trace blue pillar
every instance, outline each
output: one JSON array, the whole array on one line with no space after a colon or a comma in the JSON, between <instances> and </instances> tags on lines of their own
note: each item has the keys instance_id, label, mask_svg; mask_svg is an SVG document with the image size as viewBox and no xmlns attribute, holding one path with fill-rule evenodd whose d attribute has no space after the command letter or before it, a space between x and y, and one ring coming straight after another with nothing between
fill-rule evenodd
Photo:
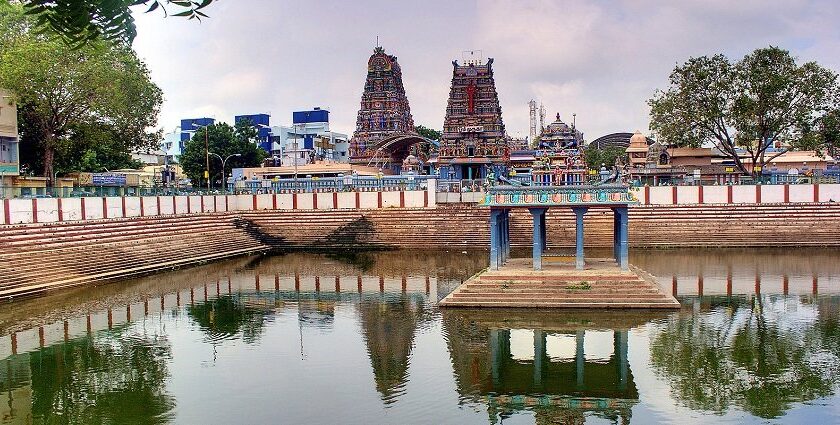
<instances>
[{"instance_id":1,"label":"blue pillar","mask_svg":"<svg viewBox=\"0 0 840 425\"><path fill-rule=\"evenodd\" d=\"M620 252L619 251L620 229L620 222L619 213L617 212L617 208L613 208L614 217L613 224L613 257L617 264L619 263Z\"/></svg>"},{"instance_id":2,"label":"blue pillar","mask_svg":"<svg viewBox=\"0 0 840 425\"><path fill-rule=\"evenodd\" d=\"M504 257L504 261L507 261L510 257L510 250L511 246L510 235L510 210L505 210L504 214L505 220L504 219L505 227L504 226L505 243L503 253Z\"/></svg>"},{"instance_id":3,"label":"blue pillar","mask_svg":"<svg viewBox=\"0 0 840 425\"><path fill-rule=\"evenodd\" d=\"M627 207L616 208L616 213L619 219L618 230L619 237L618 244L618 263L622 270L629 270L629 266L628 229L628 211Z\"/></svg>"},{"instance_id":4,"label":"blue pillar","mask_svg":"<svg viewBox=\"0 0 840 425\"><path fill-rule=\"evenodd\" d=\"M547 215L547 210L545 215L544 213L541 218L542 222L542 226L541 224L542 232L542 243L543 241L542 248L544 253L547 248L547 223L546 219Z\"/></svg>"},{"instance_id":5,"label":"blue pillar","mask_svg":"<svg viewBox=\"0 0 840 425\"><path fill-rule=\"evenodd\" d=\"M588 209L587 207L575 207L573 210L576 216L576 269L580 270L584 269L585 264L584 255L584 225L583 218Z\"/></svg>"},{"instance_id":6,"label":"blue pillar","mask_svg":"<svg viewBox=\"0 0 840 425\"><path fill-rule=\"evenodd\" d=\"M542 229L544 221L543 217L546 211L546 208L528 208L533 218L533 249L532 253L533 261L533 270L542 270L543 236L544 233Z\"/></svg>"},{"instance_id":7,"label":"blue pillar","mask_svg":"<svg viewBox=\"0 0 840 425\"><path fill-rule=\"evenodd\" d=\"M501 212L500 210L491 209L489 222L490 232L490 270L498 270L500 263L500 251L501 243L500 226L499 224Z\"/></svg>"}]
</instances>

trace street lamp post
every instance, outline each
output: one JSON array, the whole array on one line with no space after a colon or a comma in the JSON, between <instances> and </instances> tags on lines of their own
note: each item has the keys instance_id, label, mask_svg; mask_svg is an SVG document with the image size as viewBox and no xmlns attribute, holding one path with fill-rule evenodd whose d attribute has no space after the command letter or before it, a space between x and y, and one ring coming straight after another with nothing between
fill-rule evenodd
<instances>
[{"instance_id":1,"label":"street lamp post","mask_svg":"<svg viewBox=\"0 0 840 425\"><path fill-rule=\"evenodd\" d=\"M221 160L222 164L222 177L223 193L227 194L226 193L226 177L225 170L226 162L232 157L239 157L242 155L238 153L229 155L227 157L223 158L219 155L215 153L210 152L209 154L217 157Z\"/></svg>"},{"instance_id":2,"label":"street lamp post","mask_svg":"<svg viewBox=\"0 0 840 425\"><path fill-rule=\"evenodd\" d=\"M207 188L209 192L211 186L210 182L209 169L209 131L207 124L203 125L204 126L193 123L192 126L198 128L205 128L205 160L206 158L205 178L207 181Z\"/></svg>"}]
</instances>

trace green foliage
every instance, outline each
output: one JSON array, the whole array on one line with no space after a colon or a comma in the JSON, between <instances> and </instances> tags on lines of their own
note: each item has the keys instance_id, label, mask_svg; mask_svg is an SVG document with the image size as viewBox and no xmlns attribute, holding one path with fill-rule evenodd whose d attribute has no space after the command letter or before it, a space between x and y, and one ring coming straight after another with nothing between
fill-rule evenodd
<instances>
[{"instance_id":1,"label":"green foliage","mask_svg":"<svg viewBox=\"0 0 840 425\"><path fill-rule=\"evenodd\" d=\"M217 123L197 129L189 141L185 143L184 149L178 160L187 176L191 179L195 187L205 187L207 181L203 178L206 165L205 144L205 134L209 147L209 152L217 154L224 158L234 154L240 154L240 157L231 157L226 164L226 172L230 173L231 168L260 166L267 155L267 153L257 145L258 130L249 122L245 120L238 122L234 128L226 123ZM210 155L210 175L215 187L222 183L221 162L215 155Z\"/></svg>"},{"instance_id":2,"label":"green foliage","mask_svg":"<svg viewBox=\"0 0 840 425\"><path fill-rule=\"evenodd\" d=\"M147 13L159 10L168 15L199 20L207 15L201 10L215 0L184 1L180 0L22 0L27 14L34 17L36 27L40 33L50 32L57 35L70 46L79 47L95 41L108 40L130 44L136 36L136 27L131 8L132 6L143 7Z\"/></svg>"},{"instance_id":3,"label":"green foliage","mask_svg":"<svg viewBox=\"0 0 840 425\"><path fill-rule=\"evenodd\" d=\"M627 163L626 152L625 148L610 146L603 149L587 148L584 152L584 159L586 164L589 169L600 169L602 163L608 168L611 168L615 163L617 158L621 158L624 163Z\"/></svg>"},{"instance_id":4,"label":"green foliage","mask_svg":"<svg viewBox=\"0 0 840 425\"><path fill-rule=\"evenodd\" d=\"M75 164L68 158L58 157L78 149L87 151L94 143L109 145L103 149L126 154L131 151L155 148L161 134L148 133L147 129L155 126L162 99L162 91L150 80L149 71L129 47L105 42L93 42L74 50L60 41L47 39L32 32L20 6L4 4L0 8L0 25L21 30L16 34L3 36L0 42L0 86L10 89L17 97L21 135L21 152L33 154L22 157L29 169L45 176L52 176L55 163L63 164L63 170L96 171L100 170L82 170L82 161ZM17 20L23 23L17 26L10 24Z\"/></svg>"},{"instance_id":5,"label":"green foliage","mask_svg":"<svg viewBox=\"0 0 840 425\"><path fill-rule=\"evenodd\" d=\"M416 132L423 137L436 141L440 140L441 136L441 132L431 128L426 127L422 125L418 125L414 127Z\"/></svg>"},{"instance_id":6,"label":"green foliage","mask_svg":"<svg viewBox=\"0 0 840 425\"><path fill-rule=\"evenodd\" d=\"M668 382L674 397L692 410L704 410L722 414L735 405L756 416L767 419L780 417L797 402L808 402L832 394L837 386L837 361L824 361L825 353L837 353L837 318L821 317L815 324L799 325L789 315L779 314L770 305L762 305L768 298L758 295L753 302L730 298L727 305L713 305L708 312L675 315L652 331L650 354L653 370Z\"/></svg>"},{"instance_id":7,"label":"green foliage","mask_svg":"<svg viewBox=\"0 0 840 425\"><path fill-rule=\"evenodd\" d=\"M753 173L742 162L737 149L743 147L753 163L762 166L775 156L765 156L767 149L778 144L794 149L799 147L799 142L809 140L821 115L836 105L840 91L835 73L811 61L798 66L788 51L773 46L756 50L735 64L723 55L705 56L690 59L684 64L676 67L670 76L670 87L664 91L658 91L648 102L651 108L651 128L661 142L678 147L699 147L706 143L712 143L733 161L743 174Z\"/></svg>"}]
</instances>

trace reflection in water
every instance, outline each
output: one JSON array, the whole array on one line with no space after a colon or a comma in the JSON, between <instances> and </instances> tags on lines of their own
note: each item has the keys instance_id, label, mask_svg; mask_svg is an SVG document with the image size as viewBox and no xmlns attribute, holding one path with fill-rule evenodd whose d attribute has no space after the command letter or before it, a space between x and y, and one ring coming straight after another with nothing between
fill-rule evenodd
<instances>
[{"instance_id":1,"label":"reflection in water","mask_svg":"<svg viewBox=\"0 0 840 425\"><path fill-rule=\"evenodd\" d=\"M409 359L414 342L415 333L420 322L426 318L424 314L426 308L423 298L403 295L362 301L357 307L367 349L374 374L376 389L381 395L383 401L387 404L395 402L399 396L403 394L408 375Z\"/></svg>"},{"instance_id":2,"label":"reflection in water","mask_svg":"<svg viewBox=\"0 0 840 425\"><path fill-rule=\"evenodd\" d=\"M53 297L6 304L0 312L0 423L57 422L199 423L232 422L251 417L253 422L449 423L500 422L510 419L538 423L629 422L648 423L687 420L754 422L787 419L803 410L811 423L838 422L840 413L823 407L838 403L836 376L840 373L840 265L835 252L741 251L675 251L634 252L634 262L654 273L665 288L674 287L683 307L680 312L437 310L436 303L447 291L486 265L486 253L385 252L347 258L298 254L235 261L163 275L78 292L60 303ZM148 290L147 298L126 300L118 291L135 291ZM236 397L219 396L218 388L231 388ZM329 401L312 408L313 399ZM207 368L206 354L216 367Z\"/></svg>"},{"instance_id":3,"label":"reflection in water","mask_svg":"<svg viewBox=\"0 0 840 425\"><path fill-rule=\"evenodd\" d=\"M837 311L840 297L823 298L816 305L807 299L765 295L747 299L737 298L715 300L700 310L688 309L657 326L651 344L651 358L654 369L669 380L674 396L691 408L721 413L734 405L762 418L780 417L795 402L808 401L831 395L839 385L836 379L840 370L840 354Z\"/></svg>"},{"instance_id":4,"label":"reflection in water","mask_svg":"<svg viewBox=\"0 0 840 425\"><path fill-rule=\"evenodd\" d=\"M514 310L443 310L442 314L445 333L454 370L457 388L464 401L486 403L491 423L509 416L515 411L524 409L533 410L537 423L583 423L586 413L623 423L629 423L632 405L638 402L639 395L628 365L628 329L665 314L653 312L635 312L619 313L607 311L595 312L526 312ZM606 359L593 360L586 355L584 346L587 330L612 329L612 354ZM548 352L546 341L548 336L569 336L563 338L573 354L569 356L556 356ZM524 341L524 355L512 356L511 335L513 329L526 332L531 338Z\"/></svg>"},{"instance_id":5,"label":"reflection in water","mask_svg":"<svg viewBox=\"0 0 840 425\"><path fill-rule=\"evenodd\" d=\"M267 320L274 314L274 305L270 306L260 303L248 302L248 298L236 295L223 295L205 302L188 305L186 309L188 315L200 328L206 334L209 341L215 341L223 339L232 339L240 335L245 343L254 343L263 331Z\"/></svg>"},{"instance_id":6,"label":"reflection in water","mask_svg":"<svg viewBox=\"0 0 840 425\"><path fill-rule=\"evenodd\" d=\"M60 344L52 345L30 353L16 354L4 360L1 391L8 396L8 407L3 416L3 422L16 423L40 422L45 423L125 423L148 424L166 423L172 419L170 412L176 401L166 390L166 381L169 375L167 363L171 356L170 344L165 337L148 334L129 325L93 335L73 339Z\"/></svg>"}]
</instances>

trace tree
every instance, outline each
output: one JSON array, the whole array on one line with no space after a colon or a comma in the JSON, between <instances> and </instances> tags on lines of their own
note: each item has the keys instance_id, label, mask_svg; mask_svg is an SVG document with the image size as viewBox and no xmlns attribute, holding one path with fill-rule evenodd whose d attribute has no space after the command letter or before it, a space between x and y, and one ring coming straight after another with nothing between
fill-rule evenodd
<instances>
[{"instance_id":1,"label":"tree","mask_svg":"<svg viewBox=\"0 0 840 425\"><path fill-rule=\"evenodd\" d=\"M29 25L24 24L19 27L22 33L3 36L0 45L0 85L15 93L20 110L21 150L37 153L37 161L30 158L29 169L52 179L57 155L62 147L96 131L98 137L108 135L126 153L132 150L155 148L160 135L147 132L147 128L155 127L163 93L150 79L149 71L128 46L106 42L91 43L81 48L71 49L62 42L48 39L32 32ZM27 23L21 7L7 4L0 5L0 22L18 20Z\"/></svg>"},{"instance_id":2,"label":"tree","mask_svg":"<svg viewBox=\"0 0 840 425\"><path fill-rule=\"evenodd\" d=\"M755 174L768 162L788 149L796 149L799 140L808 140L819 116L836 104L838 95L837 74L811 61L799 66L788 51L773 46L756 50L733 65L723 54L689 59L685 64L676 67L670 76L670 87L665 91L657 91L648 103L651 108L651 129L656 133L658 140L671 146L699 147L709 142L731 159L743 174ZM765 156L768 149L774 146L785 147L771 156ZM759 169L749 168L741 159L745 153L750 164Z\"/></svg>"},{"instance_id":3,"label":"tree","mask_svg":"<svg viewBox=\"0 0 840 425\"><path fill-rule=\"evenodd\" d=\"M167 15L199 20L208 16L201 11L215 0L199 0L195 1L177 0L23 0L23 4L28 14L34 16L36 25L41 33L50 31L56 34L69 45L79 47L91 42L105 40L116 41L130 44L136 36L136 28L131 7L144 7L148 13L158 10Z\"/></svg>"},{"instance_id":4,"label":"tree","mask_svg":"<svg viewBox=\"0 0 840 425\"><path fill-rule=\"evenodd\" d=\"M819 140L819 144L815 149L821 154L827 154L837 161L840 154L840 108L828 112L820 119L818 128Z\"/></svg>"},{"instance_id":5,"label":"tree","mask_svg":"<svg viewBox=\"0 0 840 425\"><path fill-rule=\"evenodd\" d=\"M422 125L415 126L415 131L421 136L427 138L431 140L436 141L440 140L441 136L441 132L431 128L426 127Z\"/></svg>"},{"instance_id":6,"label":"tree","mask_svg":"<svg viewBox=\"0 0 840 425\"><path fill-rule=\"evenodd\" d=\"M606 167L611 168L615 163L617 158L621 158L624 163L626 163L626 150L627 149L615 146L609 146L603 149L587 148L584 153L584 159L588 168L597 170L600 169L601 164L605 164Z\"/></svg>"},{"instance_id":7,"label":"tree","mask_svg":"<svg viewBox=\"0 0 840 425\"><path fill-rule=\"evenodd\" d=\"M223 158L236 154L242 155L237 157L231 157L226 164L227 170L238 167L253 167L261 165L268 153L257 145L258 139L258 133L255 127L246 120L242 120L233 127L226 123L216 123L205 127L199 128L185 144L184 149L178 160L187 176L191 179L195 187L203 186L206 181L203 177L205 169L205 131L207 135L207 141L209 148L209 152L217 154ZM214 155L210 155L210 175L214 182L223 180L221 172L222 162Z\"/></svg>"}]
</instances>

